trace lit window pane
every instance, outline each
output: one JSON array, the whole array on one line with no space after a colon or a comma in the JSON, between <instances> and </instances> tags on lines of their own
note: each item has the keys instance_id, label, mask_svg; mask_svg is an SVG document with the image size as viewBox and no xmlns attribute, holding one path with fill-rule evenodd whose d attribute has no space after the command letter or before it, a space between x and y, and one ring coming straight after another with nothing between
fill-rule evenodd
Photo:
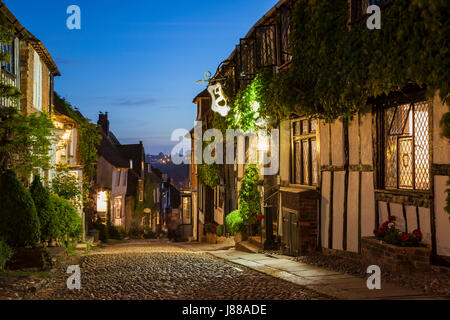
<instances>
[{"instance_id":1,"label":"lit window pane","mask_svg":"<svg viewBox=\"0 0 450 320\"><path fill-rule=\"evenodd\" d=\"M428 107L426 103L425 103L415 105L414 120L415 144L414 153L415 151L415 179L416 189L423 190L428 190L430 187L430 179L429 134L429 127L428 129L429 120Z\"/></svg>"},{"instance_id":2,"label":"lit window pane","mask_svg":"<svg viewBox=\"0 0 450 320\"><path fill-rule=\"evenodd\" d=\"M412 142L413 142L412 138L398 139L399 149L399 184L400 188L413 188L413 164L412 157L413 159L412 148Z\"/></svg>"},{"instance_id":3,"label":"lit window pane","mask_svg":"<svg viewBox=\"0 0 450 320\"><path fill-rule=\"evenodd\" d=\"M304 134L308 134L309 132L309 120L305 120L303 121L302 122L302 133Z\"/></svg>"},{"instance_id":4,"label":"lit window pane","mask_svg":"<svg viewBox=\"0 0 450 320\"><path fill-rule=\"evenodd\" d=\"M318 167L316 155L316 142L317 141L313 140L311 142L311 152L312 170L312 184L317 185L318 183Z\"/></svg>"},{"instance_id":5,"label":"lit window pane","mask_svg":"<svg viewBox=\"0 0 450 320\"><path fill-rule=\"evenodd\" d=\"M311 133L317 132L316 131L316 120L311 120Z\"/></svg>"},{"instance_id":6,"label":"lit window pane","mask_svg":"<svg viewBox=\"0 0 450 320\"><path fill-rule=\"evenodd\" d=\"M301 134L300 129L300 122L294 122L293 125L294 136L297 136Z\"/></svg>"},{"instance_id":7,"label":"lit window pane","mask_svg":"<svg viewBox=\"0 0 450 320\"><path fill-rule=\"evenodd\" d=\"M390 130L389 134L392 136L396 136L403 135L407 132L409 128L407 125L408 120L410 117L410 113L411 105L407 104L405 104L397 107L395 112L394 117L391 123Z\"/></svg>"},{"instance_id":8,"label":"lit window pane","mask_svg":"<svg viewBox=\"0 0 450 320\"><path fill-rule=\"evenodd\" d=\"M305 184L309 184L309 144L308 140L304 140L306 141L302 141L302 150L303 174L303 183Z\"/></svg>"},{"instance_id":9,"label":"lit window pane","mask_svg":"<svg viewBox=\"0 0 450 320\"><path fill-rule=\"evenodd\" d=\"M301 184L301 159L300 146L300 142L295 142L294 146L295 164L294 172L295 174L295 180L294 178L295 184Z\"/></svg>"}]
</instances>

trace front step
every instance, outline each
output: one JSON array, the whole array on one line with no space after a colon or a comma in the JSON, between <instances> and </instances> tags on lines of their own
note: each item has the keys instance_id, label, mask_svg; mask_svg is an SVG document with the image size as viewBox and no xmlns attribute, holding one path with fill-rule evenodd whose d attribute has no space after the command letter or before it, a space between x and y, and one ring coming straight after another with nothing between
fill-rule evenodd
<instances>
[{"instance_id":1,"label":"front step","mask_svg":"<svg viewBox=\"0 0 450 320\"><path fill-rule=\"evenodd\" d=\"M248 241L242 241L244 242L236 243L235 245L235 249L239 251L250 253L257 253L261 252L260 247L259 247Z\"/></svg>"},{"instance_id":2,"label":"front step","mask_svg":"<svg viewBox=\"0 0 450 320\"><path fill-rule=\"evenodd\" d=\"M249 236L247 241L251 244L259 248L262 248L261 237L259 236Z\"/></svg>"}]
</instances>

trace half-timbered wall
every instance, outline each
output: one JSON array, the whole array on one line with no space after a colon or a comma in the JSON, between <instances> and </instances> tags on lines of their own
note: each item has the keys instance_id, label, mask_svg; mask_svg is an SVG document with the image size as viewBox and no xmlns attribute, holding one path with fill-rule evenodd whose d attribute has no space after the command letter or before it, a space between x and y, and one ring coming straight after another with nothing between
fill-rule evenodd
<instances>
[{"instance_id":1,"label":"half-timbered wall","mask_svg":"<svg viewBox=\"0 0 450 320\"><path fill-rule=\"evenodd\" d=\"M373 236L373 230L386 220L389 215L396 216L398 229L409 232L419 228L424 235L424 242L433 247L436 254L443 256L450 256L450 227L449 214L445 211L446 185L449 178L450 148L449 142L440 135L439 121L447 109L437 97L429 102L431 157L431 191L422 192L409 190L384 190L376 180L379 167L377 157L384 157L384 154L377 154L381 140L377 133L377 112L373 112L371 107L357 115L347 123L341 120L328 124L320 122L321 201L320 208L320 241L323 248L360 252L360 237Z\"/></svg>"}]
</instances>

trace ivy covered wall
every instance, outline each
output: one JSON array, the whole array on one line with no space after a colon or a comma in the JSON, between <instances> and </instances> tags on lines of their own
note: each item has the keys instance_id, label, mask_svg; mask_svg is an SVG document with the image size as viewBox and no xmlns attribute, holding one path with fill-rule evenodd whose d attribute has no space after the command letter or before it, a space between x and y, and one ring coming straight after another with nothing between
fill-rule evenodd
<instances>
[{"instance_id":1,"label":"ivy covered wall","mask_svg":"<svg viewBox=\"0 0 450 320\"><path fill-rule=\"evenodd\" d=\"M382 21L381 30L368 30L365 19L349 28L348 24L350 11L347 0L326 0L298 1L293 13L291 23L292 30L290 40L293 62L288 71L279 73L271 84L270 97L270 113L279 118L287 117L292 113L313 116L331 121L344 116L350 116L365 107L368 99L399 90L412 83L426 88L430 98L438 90L442 100L448 103L449 95L449 76L450 64L448 44L449 25L447 20L449 15L449 3L445 0L395 0L392 5L382 12Z\"/></svg>"}]
</instances>

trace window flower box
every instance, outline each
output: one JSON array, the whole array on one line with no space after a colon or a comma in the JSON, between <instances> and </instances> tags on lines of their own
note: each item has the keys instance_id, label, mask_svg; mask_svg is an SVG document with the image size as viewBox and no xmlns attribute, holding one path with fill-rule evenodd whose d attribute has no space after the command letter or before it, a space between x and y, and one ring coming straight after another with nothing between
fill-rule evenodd
<instances>
[{"instance_id":1,"label":"window flower box","mask_svg":"<svg viewBox=\"0 0 450 320\"><path fill-rule=\"evenodd\" d=\"M381 269L381 271L398 272L427 271L431 268L430 264L431 248L427 247L423 245L415 247L403 247L387 243L374 237L366 237L362 239L361 246L362 262L364 267L367 267L371 265L378 265Z\"/></svg>"}]
</instances>

